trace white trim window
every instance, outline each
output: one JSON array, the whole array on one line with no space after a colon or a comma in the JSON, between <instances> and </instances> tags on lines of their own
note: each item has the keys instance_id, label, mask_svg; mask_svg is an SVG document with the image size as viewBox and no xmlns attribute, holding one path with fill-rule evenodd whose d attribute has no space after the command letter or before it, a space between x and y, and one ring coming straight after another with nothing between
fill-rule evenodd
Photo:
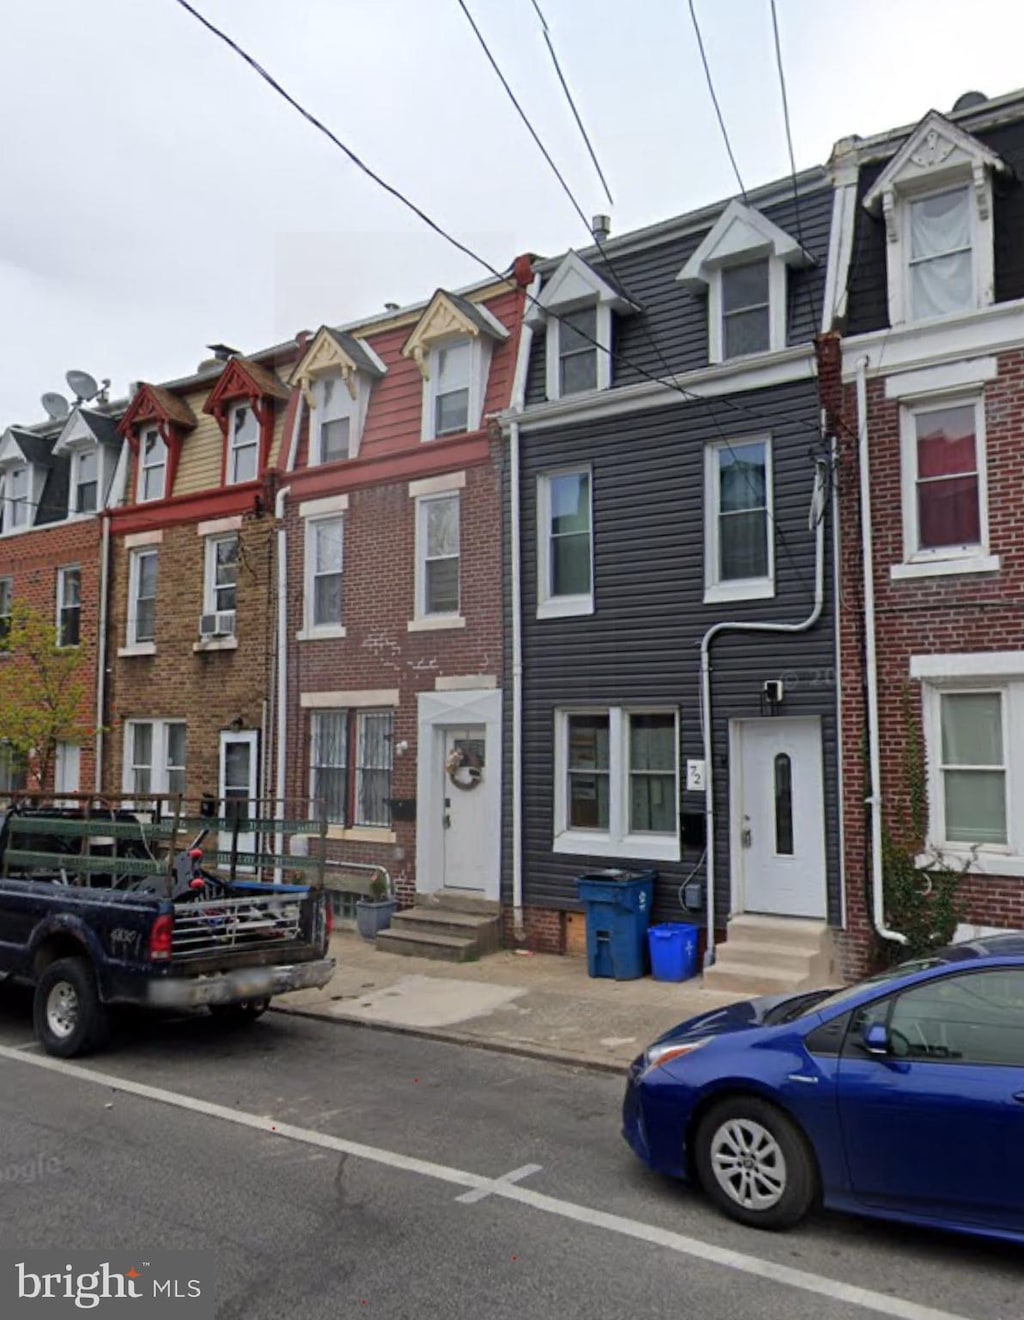
<instances>
[{"instance_id":1,"label":"white trim window","mask_svg":"<svg viewBox=\"0 0 1024 1320\"><path fill-rule=\"evenodd\" d=\"M972 233L970 189L966 186L909 198L906 203L909 238L906 250L910 319L919 320L971 309L976 305L974 265L974 237Z\"/></svg>"},{"instance_id":2,"label":"white trim window","mask_svg":"<svg viewBox=\"0 0 1024 1320\"><path fill-rule=\"evenodd\" d=\"M906 564L926 564L932 561L965 560L988 554L988 513L984 397L975 396L940 399L904 406L901 410L904 546ZM959 566L954 562L949 571L956 571Z\"/></svg>"},{"instance_id":3,"label":"white trim window","mask_svg":"<svg viewBox=\"0 0 1024 1320\"><path fill-rule=\"evenodd\" d=\"M77 647L80 642L81 620L81 569L77 566L59 568L57 574L57 646L61 648Z\"/></svg>"},{"instance_id":4,"label":"white trim window","mask_svg":"<svg viewBox=\"0 0 1024 1320\"><path fill-rule=\"evenodd\" d=\"M133 646L155 643L156 631L156 602L158 575L158 550L151 548L131 550L129 568L128 645Z\"/></svg>"},{"instance_id":5,"label":"white trim window","mask_svg":"<svg viewBox=\"0 0 1024 1320\"><path fill-rule=\"evenodd\" d=\"M317 378L312 387L313 406L311 420L310 466L345 461L355 456L357 413L357 402L352 396L342 375L333 373Z\"/></svg>"},{"instance_id":6,"label":"white trim window","mask_svg":"<svg viewBox=\"0 0 1024 1320\"><path fill-rule=\"evenodd\" d=\"M99 497L100 454L95 447L74 450L71 460L71 512L80 516L97 512Z\"/></svg>"},{"instance_id":7,"label":"white trim window","mask_svg":"<svg viewBox=\"0 0 1024 1320\"><path fill-rule=\"evenodd\" d=\"M23 466L9 469L6 475L4 521L5 530L14 530L30 526L33 520L31 503L32 485L32 473L30 467Z\"/></svg>"},{"instance_id":8,"label":"white trim window","mask_svg":"<svg viewBox=\"0 0 1024 1320\"><path fill-rule=\"evenodd\" d=\"M705 602L766 598L774 596L773 488L771 443L767 437L709 444L706 449L705 536Z\"/></svg>"},{"instance_id":9,"label":"white trim window","mask_svg":"<svg viewBox=\"0 0 1024 1320\"><path fill-rule=\"evenodd\" d=\"M416 503L416 619L460 618L460 521L461 503L458 491L417 498Z\"/></svg>"},{"instance_id":10,"label":"white trim window","mask_svg":"<svg viewBox=\"0 0 1024 1320\"><path fill-rule=\"evenodd\" d=\"M228 421L229 445L227 484L239 484L257 479L259 466L260 424L252 403L236 403L230 408Z\"/></svg>"},{"instance_id":11,"label":"white trim window","mask_svg":"<svg viewBox=\"0 0 1024 1320\"><path fill-rule=\"evenodd\" d=\"M723 360L769 351L772 347L772 318L770 264L768 257L751 262L725 268L720 272L721 288L721 339Z\"/></svg>"},{"instance_id":12,"label":"white trim window","mask_svg":"<svg viewBox=\"0 0 1024 1320\"><path fill-rule=\"evenodd\" d=\"M237 532L223 535L208 536L205 541L204 584L204 614L235 614L236 606L239 553L239 537Z\"/></svg>"},{"instance_id":13,"label":"white trim window","mask_svg":"<svg viewBox=\"0 0 1024 1320\"><path fill-rule=\"evenodd\" d=\"M1 577L0 582L0 651L7 649L11 629L12 619L13 593L13 580L9 577Z\"/></svg>"},{"instance_id":14,"label":"white trim window","mask_svg":"<svg viewBox=\"0 0 1024 1320\"><path fill-rule=\"evenodd\" d=\"M939 735L937 772L939 781L940 837L945 844L962 847L987 846L1007 847L1008 843L1006 737L1005 730L1007 693L997 689L986 691L945 691L937 694Z\"/></svg>"},{"instance_id":15,"label":"white trim window","mask_svg":"<svg viewBox=\"0 0 1024 1320\"><path fill-rule=\"evenodd\" d=\"M537 489L538 531L538 617L561 617L594 613L594 588L592 492L592 474L588 468L552 472L539 477Z\"/></svg>"},{"instance_id":16,"label":"white trim window","mask_svg":"<svg viewBox=\"0 0 1024 1320\"><path fill-rule=\"evenodd\" d=\"M679 713L673 709L612 707L587 710L559 710L555 717L555 757L554 852L667 861L679 859L678 809L679 797Z\"/></svg>"},{"instance_id":17,"label":"white trim window","mask_svg":"<svg viewBox=\"0 0 1024 1320\"><path fill-rule=\"evenodd\" d=\"M593 304L559 314L557 318L558 380L558 398L597 389L599 380L598 359L600 351L598 337L598 306L595 300Z\"/></svg>"},{"instance_id":18,"label":"white trim window","mask_svg":"<svg viewBox=\"0 0 1024 1320\"><path fill-rule=\"evenodd\" d=\"M312 711L310 725L310 796L313 815L324 807L328 822L348 828L391 828L391 811L394 713L390 710L354 709Z\"/></svg>"},{"instance_id":19,"label":"white trim window","mask_svg":"<svg viewBox=\"0 0 1024 1320\"><path fill-rule=\"evenodd\" d=\"M137 492L138 502L147 502L164 498L166 491L166 482L168 459L167 445L156 426L143 429L139 437L139 466Z\"/></svg>"},{"instance_id":20,"label":"white trim window","mask_svg":"<svg viewBox=\"0 0 1024 1320\"><path fill-rule=\"evenodd\" d=\"M465 432L470 429L471 399L474 359L471 339L465 338L439 345L431 350L429 371L432 436L438 438Z\"/></svg>"},{"instance_id":21,"label":"white trim window","mask_svg":"<svg viewBox=\"0 0 1024 1320\"><path fill-rule=\"evenodd\" d=\"M186 725L185 721L167 720L133 721L126 722L123 773L123 792L144 800L152 794L184 794L186 785Z\"/></svg>"},{"instance_id":22,"label":"white trim window","mask_svg":"<svg viewBox=\"0 0 1024 1320\"><path fill-rule=\"evenodd\" d=\"M305 566L305 607L306 633L343 636L343 563L344 517L340 515L307 519L306 526Z\"/></svg>"}]
</instances>

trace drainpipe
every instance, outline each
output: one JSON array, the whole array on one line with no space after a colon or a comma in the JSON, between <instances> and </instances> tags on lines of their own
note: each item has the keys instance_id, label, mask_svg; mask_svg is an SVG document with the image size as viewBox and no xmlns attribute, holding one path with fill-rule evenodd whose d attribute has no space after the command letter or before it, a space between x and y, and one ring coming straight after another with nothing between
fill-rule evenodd
<instances>
[{"instance_id":1,"label":"drainpipe","mask_svg":"<svg viewBox=\"0 0 1024 1320\"><path fill-rule=\"evenodd\" d=\"M514 938L518 944L525 939L523 896L522 784L523 776L522 686L523 672L522 635L520 427L519 420L512 420L510 426L510 526L512 665L512 850L513 924ZM525 402L526 380L533 335L532 325L525 318L521 327L515 378L512 395L512 409L521 414ZM532 306L541 289L541 276L536 275L526 294L526 303Z\"/></svg>"},{"instance_id":2,"label":"drainpipe","mask_svg":"<svg viewBox=\"0 0 1024 1320\"><path fill-rule=\"evenodd\" d=\"M815 577L814 600L810 614L802 621L790 623L736 621L722 621L707 630L701 644L701 696L700 709L705 769L706 859L706 887L707 929L704 968L712 967L716 953L715 928L716 909L715 896L715 829L713 763L713 717L712 713L710 652L712 642L722 633L735 632L796 634L809 630L816 624L822 612L824 599L825 461L817 460L809 526L815 533Z\"/></svg>"},{"instance_id":3,"label":"drainpipe","mask_svg":"<svg viewBox=\"0 0 1024 1320\"><path fill-rule=\"evenodd\" d=\"M292 486L286 485L278 489L275 500L275 520L277 528L277 602L275 684L276 744L276 757L275 794L278 819L285 818L286 747L287 725L287 663L288 641L287 630L288 608L287 537L284 521L285 503ZM305 398L300 387L285 469L290 472L294 470L304 412ZM275 851L278 856L283 856L285 843L284 832L280 829L275 836Z\"/></svg>"},{"instance_id":4,"label":"drainpipe","mask_svg":"<svg viewBox=\"0 0 1024 1320\"><path fill-rule=\"evenodd\" d=\"M906 936L886 926L884 912L882 836L882 799L880 789L880 742L878 700L873 556L866 370L869 360L862 356L856 364L856 390L858 421L858 457L861 518L862 557L864 580L865 662L867 690L867 714L871 789L866 800L870 812L873 907L873 924L880 938L904 945L908 942Z\"/></svg>"},{"instance_id":5,"label":"drainpipe","mask_svg":"<svg viewBox=\"0 0 1024 1320\"><path fill-rule=\"evenodd\" d=\"M94 741L95 758L93 791L97 794L102 793L103 781L104 731L106 677L108 601L110 554L110 519L107 510L101 513L102 522L99 595L99 612L97 646L97 681L95 737Z\"/></svg>"}]
</instances>

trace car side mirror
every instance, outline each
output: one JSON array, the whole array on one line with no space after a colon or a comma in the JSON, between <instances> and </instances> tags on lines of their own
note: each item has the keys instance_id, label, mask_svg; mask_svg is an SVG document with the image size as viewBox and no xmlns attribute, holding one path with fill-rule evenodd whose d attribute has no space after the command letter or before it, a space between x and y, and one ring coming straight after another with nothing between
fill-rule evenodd
<instances>
[{"instance_id":1,"label":"car side mirror","mask_svg":"<svg viewBox=\"0 0 1024 1320\"><path fill-rule=\"evenodd\" d=\"M864 1048L868 1054L878 1057L887 1057L891 1052L891 1043L888 1028L884 1023L873 1023L864 1034L862 1041Z\"/></svg>"}]
</instances>

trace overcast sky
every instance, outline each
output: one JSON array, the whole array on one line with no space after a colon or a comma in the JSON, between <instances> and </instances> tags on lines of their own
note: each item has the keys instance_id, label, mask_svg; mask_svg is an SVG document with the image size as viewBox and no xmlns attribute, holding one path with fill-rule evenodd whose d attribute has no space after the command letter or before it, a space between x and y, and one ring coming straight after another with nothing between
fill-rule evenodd
<instances>
[{"instance_id":1,"label":"overcast sky","mask_svg":"<svg viewBox=\"0 0 1024 1320\"><path fill-rule=\"evenodd\" d=\"M477 279L483 271L432 234L356 169L173 0L6 0L0 8L0 292L6 341L0 365L0 425L41 420L40 393L63 389L68 367L111 378L117 395L134 379L164 380L193 370L214 340L249 352L325 322L340 323ZM195 0L374 168L499 269L521 251L549 253L587 242L581 223L511 107L455 0ZM467 0L492 49L587 214L610 210L618 233L733 195L736 188L701 69L686 0L539 0L616 201L609 209L553 73L532 0ZM968 88L999 96L1023 83L1024 3L1004 0L777 0L798 169L825 161L836 138L912 122L933 107L945 111ZM708 56L745 184L750 188L789 171L767 0L697 0Z\"/></svg>"}]
</instances>

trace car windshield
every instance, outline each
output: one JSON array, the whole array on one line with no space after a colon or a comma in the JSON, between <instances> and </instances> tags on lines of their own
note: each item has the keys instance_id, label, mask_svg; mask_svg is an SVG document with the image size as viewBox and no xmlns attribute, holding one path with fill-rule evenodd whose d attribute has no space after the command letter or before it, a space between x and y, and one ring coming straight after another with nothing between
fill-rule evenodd
<instances>
[{"instance_id":1,"label":"car windshield","mask_svg":"<svg viewBox=\"0 0 1024 1320\"><path fill-rule=\"evenodd\" d=\"M804 1006L796 1016L800 1017L836 1007L857 996L863 991L876 986L882 987L888 983L916 972L943 965L944 959L934 956L910 960L888 969L871 977L839 990Z\"/></svg>"}]
</instances>

